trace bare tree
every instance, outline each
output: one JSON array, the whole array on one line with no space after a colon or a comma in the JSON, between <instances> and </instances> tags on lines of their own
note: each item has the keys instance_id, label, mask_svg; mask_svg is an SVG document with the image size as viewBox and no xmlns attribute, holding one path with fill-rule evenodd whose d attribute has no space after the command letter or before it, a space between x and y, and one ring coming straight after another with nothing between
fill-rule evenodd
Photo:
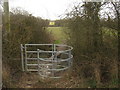
<instances>
[{"instance_id":1,"label":"bare tree","mask_svg":"<svg viewBox=\"0 0 120 90\"><path fill-rule=\"evenodd\" d=\"M118 70L119 72L120 70L120 0L119 1L119 2L111 2L114 7L115 13L117 20L117 24L118 38ZM120 73L118 72L118 78L120 78Z\"/></svg>"},{"instance_id":2,"label":"bare tree","mask_svg":"<svg viewBox=\"0 0 120 90\"><path fill-rule=\"evenodd\" d=\"M93 43L94 49L93 47L94 52L99 52L101 49L101 47L103 43L102 36L102 32L100 24L100 20L99 13L101 6L105 4L106 3L96 2L88 2L87 4L87 1L84 5L85 9L85 16L89 21L90 19L92 28L91 30L93 31L91 31L93 35Z\"/></svg>"}]
</instances>

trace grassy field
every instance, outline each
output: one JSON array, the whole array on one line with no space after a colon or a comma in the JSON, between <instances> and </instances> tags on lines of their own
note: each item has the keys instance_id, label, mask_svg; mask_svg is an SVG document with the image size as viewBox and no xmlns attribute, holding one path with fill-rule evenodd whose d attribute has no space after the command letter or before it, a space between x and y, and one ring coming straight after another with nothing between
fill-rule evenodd
<instances>
[{"instance_id":1,"label":"grassy field","mask_svg":"<svg viewBox=\"0 0 120 90\"><path fill-rule=\"evenodd\" d=\"M47 29L50 34L51 34L54 39L54 43L60 44L65 43L67 37L66 36L64 32L65 28L64 30L62 27L48 27Z\"/></svg>"},{"instance_id":2,"label":"grassy field","mask_svg":"<svg viewBox=\"0 0 120 90\"><path fill-rule=\"evenodd\" d=\"M47 29L48 33L50 33L54 40L53 43L60 44L65 44L65 43L69 36L68 37L65 33L65 29L66 30L68 29L61 27L48 27ZM114 30L106 28L103 27L102 30L103 28L102 33L103 31L103 36L104 38L107 34L108 37L108 35L112 37L116 36L115 37L117 36L117 32Z\"/></svg>"}]
</instances>

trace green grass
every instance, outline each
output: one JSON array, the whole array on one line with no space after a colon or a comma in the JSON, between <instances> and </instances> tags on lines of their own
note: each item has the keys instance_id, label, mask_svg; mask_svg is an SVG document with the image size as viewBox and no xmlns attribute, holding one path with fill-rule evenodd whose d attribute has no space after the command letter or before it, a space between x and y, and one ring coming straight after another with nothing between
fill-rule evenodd
<instances>
[{"instance_id":1,"label":"green grass","mask_svg":"<svg viewBox=\"0 0 120 90\"><path fill-rule=\"evenodd\" d=\"M54 40L55 40L54 43L59 44L65 43L67 37L66 36L64 32L65 28L64 30L62 27L48 27L47 29L49 33L53 36Z\"/></svg>"}]
</instances>

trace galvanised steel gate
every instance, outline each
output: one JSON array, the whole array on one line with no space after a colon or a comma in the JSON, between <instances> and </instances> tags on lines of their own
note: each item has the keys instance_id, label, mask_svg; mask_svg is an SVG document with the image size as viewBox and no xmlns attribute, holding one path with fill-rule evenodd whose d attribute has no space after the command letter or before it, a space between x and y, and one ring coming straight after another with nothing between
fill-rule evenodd
<instances>
[{"instance_id":1,"label":"galvanised steel gate","mask_svg":"<svg viewBox=\"0 0 120 90\"><path fill-rule=\"evenodd\" d=\"M71 52L73 48L71 46L59 44L24 44L26 45L21 44L21 54L22 66L22 70L25 71L36 71L38 72L40 76L44 77L55 78L60 78L64 72L72 66L72 62L73 56L71 53Z\"/></svg>"}]
</instances>

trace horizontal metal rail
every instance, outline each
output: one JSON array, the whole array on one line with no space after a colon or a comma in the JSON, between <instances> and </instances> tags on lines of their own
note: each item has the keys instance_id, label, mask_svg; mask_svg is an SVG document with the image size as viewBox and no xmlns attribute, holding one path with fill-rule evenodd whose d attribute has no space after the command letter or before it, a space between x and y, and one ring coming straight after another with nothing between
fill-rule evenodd
<instances>
[{"instance_id":1,"label":"horizontal metal rail","mask_svg":"<svg viewBox=\"0 0 120 90\"><path fill-rule=\"evenodd\" d=\"M38 52L43 53L65 53L72 50L73 49L69 49L67 50L61 51L63 50L59 51L53 51L55 52L51 51L44 51L42 50ZM37 51L25 51L28 53L37 53Z\"/></svg>"},{"instance_id":2,"label":"horizontal metal rail","mask_svg":"<svg viewBox=\"0 0 120 90\"><path fill-rule=\"evenodd\" d=\"M67 61L72 58L73 58L73 55L70 56L72 57L65 59L57 59L57 61L54 61L52 59L48 58L25 58L28 60L38 60L38 59L42 61L44 61L48 62L46 61L51 62L51 61L54 62L58 62Z\"/></svg>"},{"instance_id":3,"label":"horizontal metal rail","mask_svg":"<svg viewBox=\"0 0 120 90\"><path fill-rule=\"evenodd\" d=\"M48 66L52 66L54 64L39 64L40 65L45 66L43 65ZM38 66L38 64L28 64L26 65L31 66Z\"/></svg>"},{"instance_id":4,"label":"horizontal metal rail","mask_svg":"<svg viewBox=\"0 0 120 90\"><path fill-rule=\"evenodd\" d=\"M53 76L50 77L46 75L46 76L39 73L40 76L46 78L51 78L56 79L54 78L58 79L56 78L61 78L61 76L57 77L53 77Z\"/></svg>"}]
</instances>

